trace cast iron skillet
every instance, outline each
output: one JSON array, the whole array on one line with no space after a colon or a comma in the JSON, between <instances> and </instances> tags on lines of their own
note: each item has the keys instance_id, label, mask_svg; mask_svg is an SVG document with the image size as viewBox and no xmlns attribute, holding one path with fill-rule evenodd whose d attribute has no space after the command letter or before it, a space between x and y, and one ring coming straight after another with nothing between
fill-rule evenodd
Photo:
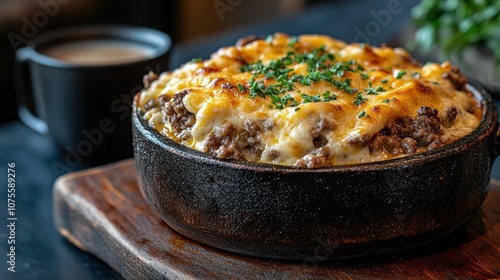
<instances>
[{"instance_id":1,"label":"cast iron skillet","mask_svg":"<svg viewBox=\"0 0 500 280\"><path fill-rule=\"evenodd\" d=\"M482 89L469 87L484 107L484 116L478 128L460 140L433 151L383 162L312 169L302 169L264 164L222 160L175 143L152 129L140 118L137 106L140 93L136 96L132 118L135 156L141 192L149 205L159 214L168 225L183 235L201 243L221 249L258 257L305 260L309 258L338 259L389 253L416 246L446 235L463 223L483 202L487 193L491 167L500 150L496 107L489 94Z\"/></svg>"}]
</instances>

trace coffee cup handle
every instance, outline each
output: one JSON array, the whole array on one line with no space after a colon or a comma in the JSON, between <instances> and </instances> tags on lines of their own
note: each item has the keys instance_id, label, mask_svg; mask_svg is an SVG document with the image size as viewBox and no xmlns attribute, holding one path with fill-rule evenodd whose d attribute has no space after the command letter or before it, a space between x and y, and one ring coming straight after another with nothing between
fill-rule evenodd
<instances>
[{"instance_id":1,"label":"coffee cup handle","mask_svg":"<svg viewBox=\"0 0 500 280\"><path fill-rule=\"evenodd\" d=\"M38 117L33 114L29 109L27 105L27 91L31 90L31 82L29 71L29 50L26 48L21 48L16 53L16 80L17 86L16 90L17 100L17 109L18 115L21 121L30 128L41 134L46 134L48 131L48 127L45 121ZM25 86L28 84L30 86Z\"/></svg>"}]
</instances>

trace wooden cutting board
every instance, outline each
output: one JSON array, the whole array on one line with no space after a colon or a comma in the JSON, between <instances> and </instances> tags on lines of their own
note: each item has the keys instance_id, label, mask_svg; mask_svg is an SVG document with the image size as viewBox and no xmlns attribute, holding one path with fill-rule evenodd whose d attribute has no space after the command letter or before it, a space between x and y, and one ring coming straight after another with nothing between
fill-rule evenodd
<instances>
[{"instance_id":1,"label":"wooden cutting board","mask_svg":"<svg viewBox=\"0 0 500 280\"><path fill-rule=\"evenodd\" d=\"M500 279L500 182L492 180L488 197L480 209L462 226L444 238L408 251L379 257L341 261L324 261L322 256L296 262L261 259L229 253L202 245L183 237L168 227L145 202L138 189L134 161L130 159L110 165L65 175L57 180L54 187L54 212L56 226L60 233L72 243L84 251L94 255L105 262L127 279L306 279L491 279Z\"/></svg>"}]
</instances>

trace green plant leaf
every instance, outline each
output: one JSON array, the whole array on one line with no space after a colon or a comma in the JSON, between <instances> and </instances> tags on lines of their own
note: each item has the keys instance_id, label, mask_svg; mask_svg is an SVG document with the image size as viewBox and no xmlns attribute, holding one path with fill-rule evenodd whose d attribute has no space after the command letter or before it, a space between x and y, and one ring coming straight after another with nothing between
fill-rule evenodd
<instances>
[{"instance_id":1,"label":"green plant leaf","mask_svg":"<svg viewBox=\"0 0 500 280\"><path fill-rule=\"evenodd\" d=\"M411 15L418 29L415 35L414 44L407 44L410 46L420 46L423 51L430 51L433 47L438 46L443 50L443 54L447 57L453 55L459 58L464 49L476 44L484 44L493 52L498 62L500 55L500 13L500 1L496 0L443 0L439 1L431 0L422 0L418 5L413 8Z\"/></svg>"}]
</instances>

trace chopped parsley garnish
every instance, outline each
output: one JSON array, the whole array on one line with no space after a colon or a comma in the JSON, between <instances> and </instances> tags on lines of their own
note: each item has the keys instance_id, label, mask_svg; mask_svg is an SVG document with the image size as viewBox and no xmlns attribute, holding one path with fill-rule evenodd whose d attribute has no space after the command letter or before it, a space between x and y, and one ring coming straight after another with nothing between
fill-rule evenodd
<instances>
[{"instance_id":1,"label":"chopped parsley garnish","mask_svg":"<svg viewBox=\"0 0 500 280\"><path fill-rule=\"evenodd\" d=\"M366 93L366 94L371 95L376 95L380 92L381 92L385 91L382 86L379 86L376 88L373 87L371 81L369 81L368 84L369 84L369 88L368 89L364 89Z\"/></svg>"},{"instance_id":2,"label":"chopped parsley garnish","mask_svg":"<svg viewBox=\"0 0 500 280\"><path fill-rule=\"evenodd\" d=\"M242 84L238 83L237 86L239 92L243 92L247 90L246 89Z\"/></svg>"},{"instance_id":3,"label":"chopped parsley garnish","mask_svg":"<svg viewBox=\"0 0 500 280\"><path fill-rule=\"evenodd\" d=\"M198 58L200 57L191 59L191 61L189 62L195 63L202 62L202 58Z\"/></svg>"},{"instance_id":4,"label":"chopped parsley garnish","mask_svg":"<svg viewBox=\"0 0 500 280\"><path fill-rule=\"evenodd\" d=\"M402 70L398 71L398 72L396 76L397 79L401 79L407 72L403 70Z\"/></svg>"},{"instance_id":5,"label":"chopped parsley garnish","mask_svg":"<svg viewBox=\"0 0 500 280\"><path fill-rule=\"evenodd\" d=\"M276 100L273 100L273 103L275 103L276 109L283 109L289 102L293 103L290 105L293 107L295 107L297 103L295 100L293 100L295 99L288 94L287 95L283 97Z\"/></svg>"},{"instance_id":6,"label":"chopped parsley garnish","mask_svg":"<svg viewBox=\"0 0 500 280\"><path fill-rule=\"evenodd\" d=\"M397 99L394 97L390 99L385 99L381 102L384 103L390 103L388 102L393 101Z\"/></svg>"},{"instance_id":7,"label":"chopped parsley garnish","mask_svg":"<svg viewBox=\"0 0 500 280\"><path fill-rule=\"evenodd\" d=\"M368 118L371 116L367 114L366 113L365 111L361 111L358 115L358 118L362 118L363 117Z\"/></svg>"},{"instance_id":8,"label":"chopped parsley garnish","mask_svg":"<svg viewBox=\"0 0 500 280\"><path fill-rule=\"evenodd\" d=\"M365 80L369 78L369 75L366 73L360 73L360 77L361 76L363 80Z\"/></svg>"},{"instance_id":9,"label":"chopped parsley garnish","mask_svg":"<svg viewBox=\"0 0 500 280\"><path fill-rule=\"evenodd\" d=\"M381 83L388 83L388 79L383 79L382 78Z\"/></svg>"},{"instance_id":10,"label":"chopped parsley garnish","mask_svg":"<svg viewBox=\"0 0 500 280\"><path fill-rule=\"evenodd\" d=\"M269 97L271 101L269 108L282 109L288 106L295 107L300 104L287 92L297 89L296 83L305 86L309 86L319 82L326 82L349 94L353 94L358 93L354 97L354 104L359 105L363 103L368 99L362 96L358 89L351 87L351 79L344 77L346 72L350 72L359 73L363 79L367 79L370 77L365 73L359 72L365 69L354 60L342 61L337 61L335 57L341 57L337 54L334 54L326 50L324 46L304 52L300 52L296 49L288 52L282 57L271 61L266 65L260 61L253 63L247 63L242 60L243 66L239 68L241 72L248 72L253 75L248 82L248 89L242 85L238 84L238 90L241 92L248 91L251 98L260 97L265 98ZM337 95L327 91L321 94L301 94L302 99L302 103L319 102L327 102L337 100ZM299 74L293 73L294 70L293 65L303 63L307 65L307 74ZM365 90L367 94L377 94L385 90L381 86L374 88L369 81L370 88ZM291 48L298 41L298 37L291 37L288 42ZM273 38L268 36L266 41L270 42Z\"/></svg>"},{"instance_id":11,"label":"chopped parsley garnish","mask_svg":"<svg viewBox=\"0 0 500 280\"><path fill-rule=\"evenodd\" d=\"M303 103L316 102L320 102L322 101L320 96L321 95L317 94L313 96L312 96L305 94L301 94L301 96L303 99Z\"/></svg>"},{"instance_id":12,"label":"chopped parsley garnish","mask_svg":"<svg viewBox=\"0 0 500 280\"><path fill-rule=\"evenodd\" d=\"M253 98L258 96L263 97L267 96L266 95L265 92L266 88L263 81L254 81L256 80L252 77L249 81L250 85L250 97Z\"/></svg>"},{"instance_id":13,"label":"chopped parsley garnish","mask_svg":"<svg viewBox=\"0 0 500 280\"><path fill-rule=\"evenodd\" d=\"M335 94L331 94L330 91L327 91L323 93L323 101L328 102L326 101L336 100L337 98L337 97Z\"/></svg>"},{"instance_id":14,"label":"chopped parsley garnish","mask_svg":"<svg viewBox=\"0 0 500 280\"><path fill-rule=\"evenodd\" d=\"M364 103L364 102L368 100L365 96L364 98L361 93L357 93L356 98L355 96L354 104L359 106L360 105Z\"/></svg>"}]
</instances>

